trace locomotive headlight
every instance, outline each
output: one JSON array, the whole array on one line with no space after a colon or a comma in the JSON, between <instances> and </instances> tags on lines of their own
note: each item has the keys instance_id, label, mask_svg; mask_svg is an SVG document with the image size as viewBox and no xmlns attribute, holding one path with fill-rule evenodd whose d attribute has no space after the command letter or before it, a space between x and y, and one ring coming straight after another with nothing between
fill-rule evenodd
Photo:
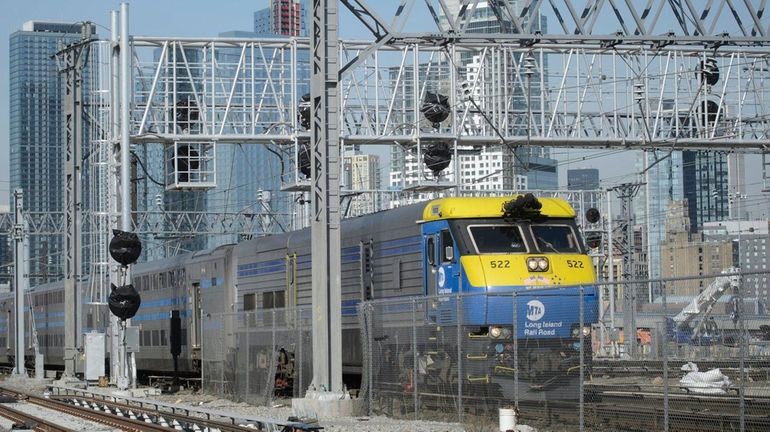
<instances>
[{"instance_id":1,"label":"locomotive headlight","mask_svg":"<svg viewBox=\"0 0 770 432\"><path fill-rule=\"evenodd\" d=\"M547 257L531 257L527 259L527 266L529 270L535 272L535 271L540 272L547 271L549 267L549 263Z\"/></svg>"},{"instance_id":2,"label":"locomotive headlight","mask_svg":"<svg viewBox=\"0 0 770 432\"><path fill-rule=\"evenodd\" d=\"M591 327L589 326L584 326L582 330L584 338L590 336L591 332Z\"/></svg>"},{"instance_id":3,"label":"locomotive headlight","mask_svg":"<svg viewBox=\"0 0 770 432\"><path fill-rule=\"evenodd\" d=\"M490 337L494 339L499 338L502 334L502 328L498 326L494 326L490 328L489 333Z\"/></svg>"}]
</instances>

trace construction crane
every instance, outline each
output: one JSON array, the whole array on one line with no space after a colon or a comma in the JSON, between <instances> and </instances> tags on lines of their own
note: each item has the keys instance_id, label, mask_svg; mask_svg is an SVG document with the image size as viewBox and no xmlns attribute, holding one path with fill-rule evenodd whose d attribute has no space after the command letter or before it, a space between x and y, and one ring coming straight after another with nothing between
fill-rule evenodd
<instances>
[{"instance_id":1,"label":"construction crane","mask_svg":"<svg viewBox=\"0 0 770 432\"><path fill-rule=\"evenodd\" d=\"M714 281L700 293L674 317L670 319L669 333L674 341L681 343L693 343L708 344L714 342L717 338L718 329L715 322L709 319L712 309L728 288L732 287L734 292L738 289L740 277L738 273L740 269L731 267L722 271L722 276L716 277Z\"/></svg>"}]
</instances>

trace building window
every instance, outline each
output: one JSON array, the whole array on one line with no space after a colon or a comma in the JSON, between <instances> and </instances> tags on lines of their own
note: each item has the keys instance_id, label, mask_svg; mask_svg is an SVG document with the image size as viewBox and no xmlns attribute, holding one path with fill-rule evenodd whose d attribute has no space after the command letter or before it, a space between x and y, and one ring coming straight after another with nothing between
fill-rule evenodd
<instances>
[{"instance_id":1,"label":"building window","mask_svg":"<svg viewBox=\"0 0 770 432\"><path fill-rule=\"evenodd\" d=\"M245 311L251 311L256 309L256 294L252 293L253 294L245 294L243 298L244 310Z\"/></svg>"}]
</instances>

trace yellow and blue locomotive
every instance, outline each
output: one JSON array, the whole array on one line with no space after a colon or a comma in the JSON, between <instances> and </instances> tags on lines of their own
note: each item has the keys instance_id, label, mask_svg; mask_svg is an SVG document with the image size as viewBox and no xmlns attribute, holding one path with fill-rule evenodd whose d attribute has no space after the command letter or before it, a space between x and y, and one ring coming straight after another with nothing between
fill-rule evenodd
<instances>
[{"instance_id":1,"label":"yellow and blue locomotive","mask_svg":"<svg viewBox=\"0 0 770 432\"><path fill-rule=\"evenodd\" d=\"M439 331L446 326L462 325L460 340L454 335L451 340L462 345L466 388L478 387L480 393L489 393L489 387L480 384L498 384L495 389L511 400L517 386L520 399L570 398L577 393L582 340L584 368L590 367L590 328L598 319L598 299L594 268L575 221L575 212L567 202L558 198L537 198L528 194L506 198L447 198L435 200L426 205L420 222L423 246L424 273L423 278L427 296L435 296L426 315ZM423 352L442 348L425 346ZM441 340L442 336L434 335L427 340ZM514 375L518 385L513 386Z\"/></svg>"}]
</instances>

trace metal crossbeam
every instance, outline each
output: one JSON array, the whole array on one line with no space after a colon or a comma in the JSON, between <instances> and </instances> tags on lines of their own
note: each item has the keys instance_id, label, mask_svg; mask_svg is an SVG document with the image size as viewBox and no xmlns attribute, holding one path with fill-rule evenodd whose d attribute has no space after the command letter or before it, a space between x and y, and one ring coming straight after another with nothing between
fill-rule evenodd
<instances>
[{"instance_id":1,"label":"metal crossbeam","mask_svg":"<svg viewBox=\"0 0 770 432\"><path fill-rule=\"evenodd\" d=\"M344 72L341 76L341 137L346 144L395 143L408 146L431 140L455 140L462 146L524 145L579 148L698 149L758 152L770 143L770 121L765 102L770 96L770 51L764 46L704 46L702 38L665 37L665 46L649 46L649 40L618 40L608 45L606 36L578 46L546 40L532 46L522 46L508 34L506 40L487 41L488 35L468 35L469 41L457 39L443 46L427 46L423 40L393 44L386 38L373 44L341 41L339 53ZM307 39L273 40L221 39L203 40L135 38L133 57L137 91L133 108L132 143L171 143L181 139L237 143L267 143L290 147L309 138L309 133L297 123L297 105L308 85L298 86L299 71L310 71ZM423 118L418 109L427 90L453 96L452 115L437 129ZM194 127L179 124L174 109L180 100L192 100L200 114ZM535 66L530 107L522 60L531 55ZM712 85L701 78L705 60L715 63L719 79ZM475 83L473 100L487 116L483 116L465 98L463 83ZM630 89L641 88L644 105ZM152 57L147 51L160 51L157 60L141 61ZM229 62L219 58L225 52L233 53Z\"/></svg>"}]
</instances>

